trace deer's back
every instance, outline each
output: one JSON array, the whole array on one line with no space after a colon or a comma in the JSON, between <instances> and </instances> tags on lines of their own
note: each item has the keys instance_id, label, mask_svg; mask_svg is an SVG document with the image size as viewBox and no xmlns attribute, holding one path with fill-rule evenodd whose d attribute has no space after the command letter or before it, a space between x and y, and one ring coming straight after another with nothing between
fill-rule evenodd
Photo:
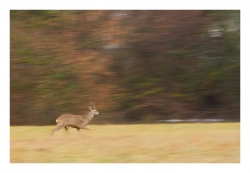
<instances>
[{"instance_id":1,"label":"deer's back","mask_svg":"<svg viewBox=\"0 0 250 173\"><path fill-rule=\"evenodd\" d=\"M57 118L56 122L61 124L68 125L80 125L84 123L84 124L87 123L86 118L86 116L82 115L67 114L63 114Z\"/></svg>"}]
</instances>

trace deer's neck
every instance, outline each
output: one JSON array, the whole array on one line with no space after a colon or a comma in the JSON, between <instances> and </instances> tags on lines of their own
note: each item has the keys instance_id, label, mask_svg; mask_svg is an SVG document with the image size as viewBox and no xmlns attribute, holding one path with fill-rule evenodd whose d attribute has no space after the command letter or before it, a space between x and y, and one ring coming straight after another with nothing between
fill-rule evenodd
<instances>
[{"instance_id":1,"label":"deer's neck","mask_svg":"<svg viewBox=\"0 0 250 173\"><path fill-rule=\"evenodd\" d=\"M94 116L94 115L91 111L87 113L87 116L88 122L91 121Z\"/></svg>"}]
</instances>

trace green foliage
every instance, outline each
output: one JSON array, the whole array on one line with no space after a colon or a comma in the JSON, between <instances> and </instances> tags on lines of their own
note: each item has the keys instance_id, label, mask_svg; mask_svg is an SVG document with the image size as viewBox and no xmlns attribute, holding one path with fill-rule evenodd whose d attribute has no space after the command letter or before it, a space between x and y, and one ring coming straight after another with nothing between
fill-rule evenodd
<instances>
[{"instance_id":1,"label":"green foliage","mask_svg":"<svg viewBox=\"0 0 250 173\"><path fill-rule=\"evenodd\" d=\"M135 96L135 98L144 98L145 97L154 95L159 93L164 90L162 89L164 88L157 87L159 88L155 88L145 92L141 93L140 94Z\"/></svg>"},{"instance_id":2,"label":"green foliage","mask_svg":"<svg viewBox=\"0 0 250 173\"><path fill-rule=\"evenodd\" d=\"M166 53L165 52L165 57L182 57L187 56L189 52L186 50L176 50L174 51L170 51Z\"/></svg>"},{"instance_id":3,"label":"green foliage","mask_svg":"<svg viewBox=\"0 0 250 173\"><path fill-rule=\"evenodd\" d=\"M149 87L154 85L158 83L160 81L158 79L154 78L146 78L146 80L142 82L136 83L135 86L140 87Z\"/></svg>"}]
</instances>

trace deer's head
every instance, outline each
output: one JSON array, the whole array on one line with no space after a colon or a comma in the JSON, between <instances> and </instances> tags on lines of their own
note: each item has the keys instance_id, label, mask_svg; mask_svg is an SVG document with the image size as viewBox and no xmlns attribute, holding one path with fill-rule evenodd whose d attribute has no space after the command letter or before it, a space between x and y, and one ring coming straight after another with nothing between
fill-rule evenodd
<instances>
[{"instance_id":1,"label":"deer's head","mask_svg":"<svg viewBox=\"0 0 250 173\"><path fill-rule=\"evenodd\" d=\"M94 103L90 102L90 105L88 107L92 113L93 115L97 115L100 116L100 113L96 110L95 105Z\"/></svg>"}]
</instances>

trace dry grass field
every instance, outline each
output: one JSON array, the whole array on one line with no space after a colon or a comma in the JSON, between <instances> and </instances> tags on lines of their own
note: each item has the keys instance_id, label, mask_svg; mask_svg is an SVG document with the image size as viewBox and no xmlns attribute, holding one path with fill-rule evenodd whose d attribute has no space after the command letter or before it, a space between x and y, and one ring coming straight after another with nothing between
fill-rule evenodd
<instances>
[{"instance_id":1,"label":"dry grass field","mask_svg":"<svg viewBox=\"0 0 250 173\"><path fill-rule=\"evenodd\" d=\"M78 134L76 129L69 128L69 134L63 129L56 132L50 136L50 132L56 126L10 126L10 163L240 163L240 123L196 123L194 124L147 124L125 125L88 125L93 131L81 130Z\"/></svg>"}]
</instances>

